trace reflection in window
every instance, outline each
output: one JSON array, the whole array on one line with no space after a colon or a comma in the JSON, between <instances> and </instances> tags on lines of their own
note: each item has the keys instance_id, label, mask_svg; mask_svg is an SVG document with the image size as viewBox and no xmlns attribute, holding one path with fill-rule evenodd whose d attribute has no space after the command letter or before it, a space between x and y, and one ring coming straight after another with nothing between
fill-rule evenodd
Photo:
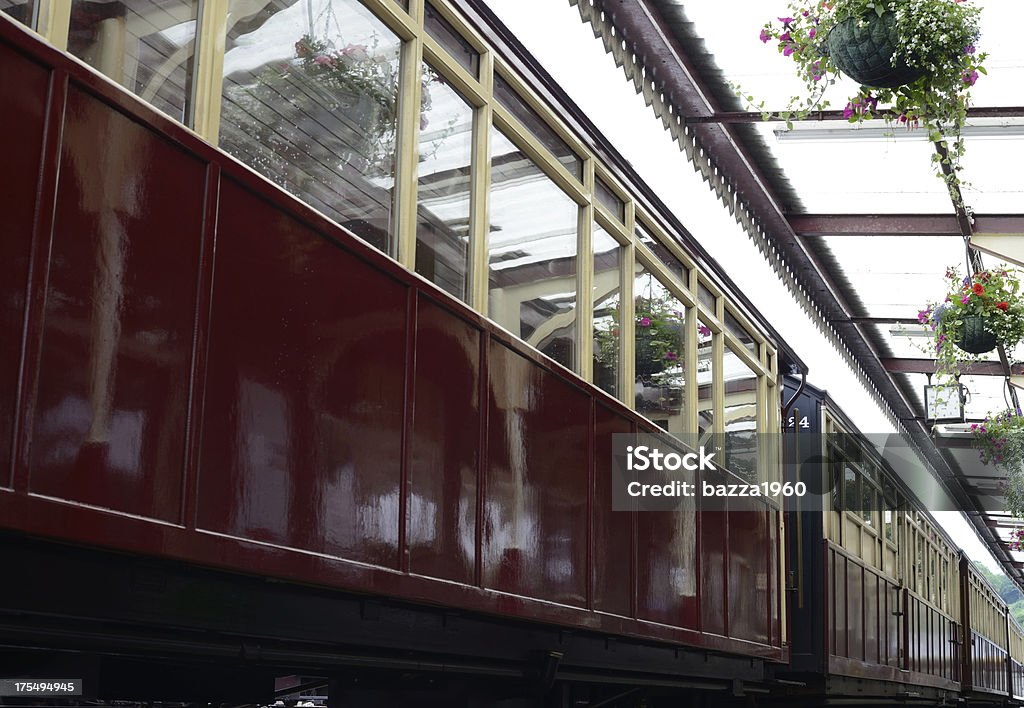
<instances>
[{"instance_id":1,"label":"reflection in window","mask_svg":"<svg viewBox=\"0 0 1024 708\"><path fill-rule=\"evenodd\" d=\"M697 289L698 300L708 308L713 313L716 311L716 297L712 291L702 282L698 280L698 291Z\"/></svg>"},{"instance_id":2,"label":"reflection in window","mask_svg":"<svg viewBox=\"0 0 1024 708\"><path fill-rule=\"evenodd\" d=\"M492 156L489 250L489 315L496 321L566 367L574 368L577 282L577 228L579 209L575 202L557 187L536 164L496 129L491 129Z\"/></svg>"},{"instance_id":3,"label":"reflection in window","mask_svg":"<svg viewBox=\"0 0 1024 708\"><path fill-rule=\"evenodd\" d=\"M688 270L682 262L664 245L641 223L637 222L635 230L636 235L640 242L647 246L663 265L671 272L679 277L684 286L688 286Z\"/></svg>"},{"instance_id":4,"label":"reflection in window","mask_svg":"<svg viewBox=\"0 0 1024 708\"><path fill-rule=\"evenodd\" d=\"M34 17L36 4L33 0L0 0L0 12L1 12L30 27L35 27L36 22Z\"/></svg>"},{"instance_id":5,"label":"reflection in window","mask_svg":"<svg viewBox=\"0 0 1024 708\"><path fill-rule=\"evenodd\" d=\"M726 465L729 470L752 483L758 481L758 447L757 432L758 375L742 359L727 347L724 353L723 370L725 393L724 418L723 422L725 435L724 445Z\"/></svg>"},{"instance_id":6,"label":"reflection in window","mask_svg":"<svg viewBox=\"0 0 1024 708\"><path fill-rule=\"evenodd\" d=\"M845 501L844 507L847 511L856 512L861 501L859 482L859 476L854 468L847 465L845 468L845 491L844 495Z\"/></svg>"},{"instance_id":7,"label":"reflection in window","mask_svg":"<svg viewBox=\"0 0 1024 708\"><path fill-rule=\"evenodd\" d=\"M697 368L698 404L697 414L699 439L703 440L714 432L714 400L713 383L715 379L713 345L713 332L703 321L698 320L697 329Z\"/></svg>"},{"instance_id":8,"label":"reflection in window","mask_svg":"<svg viewBox=\"0 0 1024 708\"><path fill-rule=\"evenodd\" d=\"M831 510L837 512L841 512L843 508L842 503L843 477L842 464L841 460L834 459L834 448L830 450L833 459L830 463L831 469L831 487L830 491L831 499Z\"/></svg>"},{"instance_id":9,"label":"reflection in window","mask_svg":"<svg viewBox=\"0 0 1024 708\"><path fill-rule=\"evenodd\" d=\"M595 180L594 190L597 201L610 211L609 212L621 222L625 222L625 202L603 181L598 176Z\"/></svg>"},{"instance_id":10,"label":"reflection in window","mask_svg":"<svg viewBox=\"0 0 1024 708\"><path fill-rule=\"evenodd\" d=\"M865 478L862 482L862 490L861 517L867 526L874 526L873 515L876 507L875 496L875 488Z\"/></svg>"},{"instance_id":11,"label":"reflection in window","mask_svg":"<svg viewBox=\"0 0 1024 708\"><path fill-rule=\"evenodd\" d=\"M592 244L594 259L593 294L594 300L594 317L593 378L595 385L614 396L619 394L619 375L621 340L619 328L621 311L620 268L622 247L596 222L593 227Z\"/></svg>"},{"instance_id":12,"label":"reflection in window","mask_svg":"<svg viewBox=\"0 0 1024 708\"><path fill-rule=\"evenodd\" d=\"M495 98L530 131L544 147L548 149L559 162L563 164L570 173L578 178L582 178L582 161L568 145L516 92L497 72L493 75L493 90Z\"/></svg>"},{"instance_id":13,"label":"reflection in window","mask_svg":"<svg viewBox=\"0 0 1024 708\"><path fill-rule=\"evenodd\" d=\"M257 0L256 4L233 0L226 46L220 137L221 147L271 180L385 252L394 253L392 213L400 40L356 0ZM425 85L425 96L435 87Z\"/></svg>"},{"instance_id":14,"label":"reflection in window","mask_svg":"<svg viewBox=\"0 0 1024 708\"><path fill-rule=\"evenodd\" d=\"M433 70L426 65L419 141L416 271L459 299L466 300L468 295L468 244L470 225L470 200L473 108Z\"/></svg>"},{"instance_id":15,"label":"reflection in window","mask_svg":"<svg viewBox=\"0 0 1024 708\"><path fill-rule=\"evenodd\" d=\"M480 55L476 50L437 10L430 2L426 2L424 23L425 29L454 59L474 77L478 77Z\"/></svg>"},{"instance_id":16,"label":"reflection in window","mask_svg":"<svg viewBox=\"0 0 1024 708\"><path fill-rule=\"evenodd\" d=\"M115 2L72 0L68 40L68 51L174 119L186 123L191 123L192 82L199 1L195 0L173 0L157 3L146 0L124 0Z\"/></svg>"},{"instance_id":17,"label":"reflection in window","mask_svg":"<svg viewBox=\"0 0 1024 708\"><path fill-rule=\"evenodd\" d=\"M726 308L724 324L727 330L740 341L743 346L756 357L759 356L758 346L754 339L740 323L736 317Z\"/></svg>"},{"instance_id":18,"label":"reflection in window","mask_svg":"<svg viewBox=\"0 0 1024 708\"><path fill-rule=\"evenodd\" d=\"M668 432L682 434L686 432L685 389L685 307L673 294L644 267L637 263L634 281L635 313L635 397L636 409Z\"/></svg>"}]
</instances>

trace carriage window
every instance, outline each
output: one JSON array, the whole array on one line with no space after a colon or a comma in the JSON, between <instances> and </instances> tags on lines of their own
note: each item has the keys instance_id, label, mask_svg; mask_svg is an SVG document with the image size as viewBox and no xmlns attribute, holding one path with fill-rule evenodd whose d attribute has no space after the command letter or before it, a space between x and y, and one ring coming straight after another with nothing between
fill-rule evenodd
<instances>
[{"instance_id":1,"label":"carriage window","mask_svg":"<svg viewBox=\"0 0 1024 708\"><path fill-rule=\"evenodd\" d=\"M582 175L582 161L569 146L516 92L500 74L495 73L493 77L493 92L498 101L530 131L544 147L548 149L559 162L563 164L570 173L579 179Z\"/></svg>"},{"instance_id":2,"label":"carriage window","mask_svg":"<svg viewBox=\"0 0 1024 708\"><path fill-rule=\"evenodd\" d=\"M621 340L619 327L621 315L620 267L622 247L596 222L593 227L592 243L594 262L593 289L594 306L593 337L593 378L595 385L614 396L619 394L619 375Z\"/></svg>"},{"instance_id":3,"label":"carriage window","mask_svg":"<svg viewBox=\"0 0 1024 708\"><path fill-rule=\"evenodd\" d=\"M356 0L274 0L252 3L236 0L231 5L232 22L227 33L221 115L220 146L246 164L384 252L394 254L393 198L400 40ZM425 95L437 87L427 86Z\"/></svg>"},{"instance_id":4,"label":"carriage window","mask_svg":"<svg viewBox=\"0 0 1024 708\"><path fill-rule=\"evenodd\" d=\"M714 402L714 382L716 378L716 369L713 344L714 339L712 330L702 320L697 321L697 365L696 378L698 389L698 408L697 413L699 438L703 440L708 435L713 434L715 413Z\"/></svg>"},{"instance_id":5,"label":"carriage window","mask_svg":"<svg viewBox=\"0 0 1024 708\"><path fill-rule=\"evenodd\" d=\"M596 200L606 208L614 216L621 222L625 222L625 204L609 186L604 181L597 177L595 181L594 189Z\"/></svg>"},{"instance_id":6,"label":"carriage window","mask_svg":"<svg viewBox=\"0 0 1024 708\"><path fill-rule=\"evenodd\" d=\"M480 56L476 50L437 10L431 3L427 2L425 6L424 26L428 34L447 50L450 55L474 77L478 77Z\"/></svg>"},{"instance_id":7,"label":"carriage window","mask_svg":"<svg viewBox=\"0 0 1024 708\"><path fill-rule=\"evenodd\" d=\"M190 125L193 71L199 2L195 0L173 0L157 3L146 0L124 0L117 2L98 0L72 0L68 44L69 52L176 120Z\"/></svg>"},{"instance_id":8,"label":"carriage window","mask_svg":"<svg viewBox=\"0 0 1024 708\"><path fill-rule=\"evenodd\" d=\"M754 339L737 319L730 311L726 310L724 322L726 329L739 340L742 345L756 357L759 353L757 344Z\"/></svg>"},{"instance_id":9,"label":"carriage window","mask_svg":"<svg viewBox=\"0 0 1024 708\"><path fill-rule=\"evenodd\" d=\"M1 12L30 27L35 27L36 23L35 19L36 3L32 0L0 0L0 12Z\"/></svg>"},{"instance_id":10,"label":"carriage window","mask_svg":"<svg viewBox=\"0 0 1024 708\"><path fill-rule=\"evenodd\" d=\"M671 272L680 278L684 286L688 286L688 270L685 266L668 248L655 238L652 232L638 221L635 229L636 235L640 242L647 246L663 265Z\"/></svg>"},{"instance_id":11,"label":"carriage window","mask_svg":"<svg viewBox=\"0 0 1024 708\"><path fill-rule=\"evenodd\" d=\"M489 315L496 321L566 367L573 368L575 360L577 244L578 206L528 157L497 129L492 128L491 137L493 155L491 177L489 255Z\"/></svg>"},{"instance_id":12,"label":"carriage window","mask_svg":"<svg viewBox=\"0 0 1024 708\"><path fill-rule=\"evenodd\" d=\"M758 376L740 357L727 347L725 351L723 363L723 374L725 389L725 401L723 422L725 435L724 441L726 466L729 470L750 482L756 482L758 478L757 421Z\"/></svg>"},{"instance_id":13,"label":"carriage window","mask_svg":"<svg viewBox=\"0 0 1024 708\"><path fill-rule=\"evenodd\" d=\"M713 313L716 311L716 297L712 291L702 282L698 280L698 288L697 290L698 300L708 308Z\"/></svg>"},{"instance_id":14,"label":"carriage window","mask_svg":"<svg viewBox=\"0 0 1024 708\"><path fill-rule=\"evenodd\" d=\"M416 271L459 299L466 300L468 295L468 261L469 253L471 162L473 139L473 108L429 66L424 66L419 142Z\"/></svg>"},{"instance_id":15,"label":"carriage window","mask_svg":"<svg viewBox=\"0 0 1024 708\"><path fill-rule=\"evenodd\" d=\"M860 478L855 469L847 464L844 469L844 483L845 487L844 494L844 510L853 512L857 511L860 504Z\"/></svg>"},{"instance_id":16,"label":"carriage window","mask_svg":"<svg viewBox=\"0 0 1024 708\"><path fill-rule=\"evenodd\" d=\"M635 408L670 433L686 433L685 386L685 308L666 286L658 280L644 267L637 263L634 282L635 312Z\"/></svg>"}]
</instances>

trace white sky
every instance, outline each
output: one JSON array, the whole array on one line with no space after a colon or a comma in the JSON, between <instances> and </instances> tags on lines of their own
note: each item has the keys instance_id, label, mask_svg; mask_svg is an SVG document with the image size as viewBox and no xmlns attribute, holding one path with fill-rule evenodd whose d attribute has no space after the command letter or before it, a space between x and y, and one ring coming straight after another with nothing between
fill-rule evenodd
<instances>
[{"instance_id":1,"label":"white sky","mask_svg":"<svg viewBox=\"0 0 1024 708\"><path fill-rule=\"evenodd\" d=\"M634 167L639 174L738 284L752 286L746 293L810 367L810 382L827 389L864 433L893 433L891 424L838 353L818 331L745 234L705 184L618 67L567 0L489 0L493 10ZM727 14L719 9L727 5L715 2L692 3L698 32L702 31L699 18L722 20L726 15L737 44L749 45L752 54L764 48L756 37L768 6L761 0L730 0ZM996 571L998 567L964 517L957 512L936 512L935 517L970 557L981 561ZM751 65L764 67L774 60L770 51L755 58L742 58ZM1006 22L1004 35L1022 22ZM1010 104L1024 105L1024 97L1013 96ZM1002 0L1004 10L1019 3ZM1014 78L1021 78L1020 93L1024 93L1024 79L1016 72ZM1016 6L1011 14L1024 14ZM999 34L999 41L1012 41Z\"/></svg>"}]
</instances>

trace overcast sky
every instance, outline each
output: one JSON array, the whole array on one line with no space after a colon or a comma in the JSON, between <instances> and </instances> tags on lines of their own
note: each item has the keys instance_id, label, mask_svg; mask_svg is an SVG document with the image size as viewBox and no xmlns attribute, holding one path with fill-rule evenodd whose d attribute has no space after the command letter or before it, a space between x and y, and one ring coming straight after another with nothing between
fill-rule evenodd
<instances>
[{"instance_id":1,"label":"overcast sky","mask_svg":"<svg viewBox=\"0 0 1024 708\"><path fill-rule=\"evenodd\" d=\"M809 365L811 382L828 390L863 433L887 433L895 430L846 363L797 304L740 227L717 200L625 77L568 0L490 0L489 5L600 129L691 232L737 283L748 286L747 295ZM756 37L767 3L757 0L723 3L703 1L693 4L697 31L701 31L700 19L711 22L728 8L729 22L738 28L735 42L749 45L743 52L763 50ZM964 517L956 512L939 512L934 515L968 555L997 570L996 564ZM1017 0L1001 0L1000 22L1009 20L1002 14L1023 14ZM1007 32L1022 25L1018 20L1005 27ZM1024 80L1014 89L1024 93ZM745 30L752 28L747 42Z\"/></svg>"}]
</instances>

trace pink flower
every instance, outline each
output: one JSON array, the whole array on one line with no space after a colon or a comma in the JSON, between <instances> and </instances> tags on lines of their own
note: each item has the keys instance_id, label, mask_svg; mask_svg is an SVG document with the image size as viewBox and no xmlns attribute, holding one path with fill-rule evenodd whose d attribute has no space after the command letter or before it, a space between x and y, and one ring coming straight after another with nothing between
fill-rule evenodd
<instances>
[{"instance_id":1,"label":"pink flower","mask_svg":"<svg viewBox=\"0 0 1024 708\"><path fill-rule=\"evenodd\" d=\"M762 43L766 43L770 41L771 35L767 29L762 29L760 35L760 39Z\"/></svg>"},{"instance_id":2,"label":"pink flower","mask_svg":"<svg viewBox=\"0 0 1024 708\"><path fill-rule=\"evenodd\" d=\"M973 86L977 81L979 77L979 73L977 70L973 70L970 72L965 72L962 77L963 81L966 85Z\"/></svg>"},{"instance_id":3,"label":"pink flower","mask_svg":"<svg viewBox=\"0 0 1024 708\"><path fill-rule=\"evenodd\" d=\"M641 327L650 327L652 320L648 317L645 316L640 318L639 323Z\"/></svg>"},{"instance_id":4,"label":"pink flower","mask_svg":"<svg viewBox=\"0 0 1024 708\"><path fill-rule=\"evenodd\" d=\"M678 359L678 355L674 352L673 351L669 351L665 354L665 358L670 361L675 361Z\"/></svg>"},{"instance_id":5,"label":"pink flower","mask_svg":"<svg viewBox=\"0 0 1024 708\"><path fill-rule=\"evenodd\" d=\"M313 61L313 63L319 66L325 66L329 68L333 68L336 64L335 59L325 55L321 55L316 57Z\"/></svg>"}]
</instances>

